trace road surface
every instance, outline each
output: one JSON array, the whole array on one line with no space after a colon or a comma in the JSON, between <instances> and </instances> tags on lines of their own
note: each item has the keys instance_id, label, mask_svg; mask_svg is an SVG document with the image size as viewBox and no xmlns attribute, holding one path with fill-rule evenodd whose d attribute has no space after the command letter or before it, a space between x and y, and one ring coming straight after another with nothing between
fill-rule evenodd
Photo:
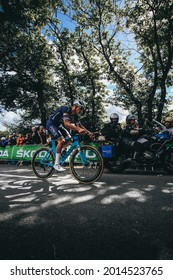
<instances>
[{"instance_id":1,"label":"road surface","mask_svg":"<svg viewBox=\"0 0 173 280\"><path fill-rule=\"evenodd\" d=\"M162 174L150 174L129 172L125 174L112 174L105 170L99 181L91 185L83 185L74 180L68 169L65 174L54 174L51 179L41 180L35 177L30 166L13 166L5 164L0 164L0 260L42 260L46 259L51 260L78 260L128 260L173 259L173 177Z\"/></svg>"}]
</instances>

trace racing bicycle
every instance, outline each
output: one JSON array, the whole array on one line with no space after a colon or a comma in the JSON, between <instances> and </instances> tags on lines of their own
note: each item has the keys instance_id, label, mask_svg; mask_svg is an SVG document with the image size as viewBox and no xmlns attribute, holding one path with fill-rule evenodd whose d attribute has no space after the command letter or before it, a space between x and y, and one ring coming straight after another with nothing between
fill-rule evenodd
<instances>
[{"instance_id":1,"label":"racing bicycle","mask_svg":"<svg viewBox=\"0 0 173 280\"><path fill-rule=\"evenodd\" d=\"M90 145L86 145L81 143L79 134L71 137L65 138L65 141L73 141L70 145L68 150L63 154L61 156L60 160L60 164L63 165L69 162L70 171L75 178L80 182L85 184L94 182L99 179L103 172L104 165L103 163L103 159L99 151L94 147ZM50 147L43 147L38 149L34 154L32 159L31 164L33 171L37 177L42 178L47 178L53 175L55 171L53 167L55 159L56 151L56 140L52 139L50 143Z\"/></svg>"}]
</instances>

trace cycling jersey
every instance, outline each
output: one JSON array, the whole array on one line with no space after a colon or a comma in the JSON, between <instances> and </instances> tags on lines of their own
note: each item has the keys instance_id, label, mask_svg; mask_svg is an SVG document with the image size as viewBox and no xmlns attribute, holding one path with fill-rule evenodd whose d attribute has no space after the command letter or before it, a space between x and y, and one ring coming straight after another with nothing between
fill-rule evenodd
<instances>
[{"instance_id":1,"label":"cycling jersey","mask_svg":"<svg viewBox=\"0 0 173 280\"><path fill-rule=\"evenodd\" d=\"M63 123L64 118L65 119L69 119L69 115L71 110L69 106L62 106L56 110L50 117L49 119L51 120L54 125L58 126Z\"/></svg>"},{"instance_id":2,"label":"cycling jersey","mask_svg":"<svg viewBox=\"0 0 173 280\"><path fill-rule=\"evenodd\" d=\"M49 118L47 122L46 127L48 131L53 137L54 139L58 139L58 138L63 136L64 137L68 136L69 137L71 136L68 130L63 124L64 124L64 120L68 120L72 123L76 124L79 123L79 118L77 114L71 114L71 107L67 106L62 106L56 110Z\"/></svg>"},{"instance_id":3,"label":"cycling jersey","mask_svg":"<svg viewBox=\"0 0 173 280\"><path fill-rule=\"evenodd\" d=\"M71 115L71 107L67 106L62 106L56 110L50 117L49 119L51 120L54 125L58 126L62 124L63 124L64 119L65 120L69 120L70 122L74 122L75 119L75 123L79 121L78 115L74 114L76 115Z\"/></svg>"}]
</instances>

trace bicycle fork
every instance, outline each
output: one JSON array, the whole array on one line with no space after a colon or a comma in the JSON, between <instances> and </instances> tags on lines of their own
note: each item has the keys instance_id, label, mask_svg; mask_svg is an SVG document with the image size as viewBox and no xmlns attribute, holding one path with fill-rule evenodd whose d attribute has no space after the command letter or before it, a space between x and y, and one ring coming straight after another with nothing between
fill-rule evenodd
<instances>
[{"instance_id":1,"label":"bicycle fork","mask_svg":"<svg viewBox=\"0 0 173 280\"><path fill-rule=\"evenodd\" d=\"M46 166L52 167L53 165L53 163L51 162L49 162L49 157L51 153L51 150L47 153L46 154L40 161L40 162L44 167L46 163Z\"/></svg>"}]
</instances>

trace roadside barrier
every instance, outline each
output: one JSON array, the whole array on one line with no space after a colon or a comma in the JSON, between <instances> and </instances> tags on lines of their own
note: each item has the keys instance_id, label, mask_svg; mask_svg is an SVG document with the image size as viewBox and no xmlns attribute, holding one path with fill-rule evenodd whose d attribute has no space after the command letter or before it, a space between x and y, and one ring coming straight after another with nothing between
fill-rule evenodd
<instances>
[{"instance_id":1,"label":"roadside barrier","mask_svg":"<svg viewBox=\"0 0 173 280\"><path fill-rule=\"evenodd\" d=\"M35 152L35 151L44 146L45 145L25 145L19 146L13 145L15 146L7 146L4 148L0 147L0 162L9 162L12 164L18 164L16 163L20 161L25 162L30 162ZM96 147L97 147L97 144L93 143L89 143L89 145Z\"/></svg>"},{"instance_id":2,"label":"roadside barrier","mask_svg":"<svg viewBox=\"0 0 173 280\"><path fill-rule=\"evenodd\" d=\"M42 147L42 145L27 145L19 146L13 145L15 146L6 146L5 148L1 148L0 146L0 161L3 162L5 161L10 162L27 161L31 161L33 155L36 150Z\"/></svg>"}]
</instances>

